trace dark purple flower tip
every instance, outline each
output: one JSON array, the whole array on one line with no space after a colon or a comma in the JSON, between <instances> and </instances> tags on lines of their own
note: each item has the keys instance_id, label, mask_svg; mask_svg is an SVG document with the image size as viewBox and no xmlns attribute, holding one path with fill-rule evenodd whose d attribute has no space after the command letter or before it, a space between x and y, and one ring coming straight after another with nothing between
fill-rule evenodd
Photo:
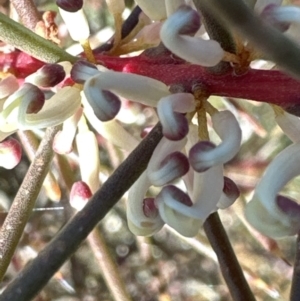
<instances>
[{"instance_id":1,"label":"dark purple flower tip","mask_svg":"<svg viewBox=\"0 0 300 301\"><path fill-rule=\"evenodd\" d=\"M45 96L43 92L37 87L34 85L27 83L26 83L22 86L29 85L31 86L30 91L27 96L31 100L26 110L26 114L34 114L39 112L42 108L44 104L45 100ZM22 101L25 101L25 98L23 98Z\"/></svg>"},{"instance_id":2,"label":"dark purple flower tip","mask_svg":"<svg viewBox=\"0 0 300 301\"><path fill-rule=\"evenodd\" d=\"M233 204L236 201L240 194L239 188L237 186L230 178L226 177L224 177L224 180L223 193L220 198L217 204L217 206L219 209L223 209L227 208Z\"/></svg>"},{"instance_id":3,"label":"dark purple flower tip","mask_svg":"<svg viewBox=\"0 0 300 301\"><path fill-rule=\"evenodd\" d=\"M224 177L224 184L223 191L230 199L235 200L240 196L240 191L238 187L235 182L231 179L227 177Z\"/></svg>"},{"instance_id":4,"label":"dark purple flower tip","mask_svg":"<svg viewBox=\"0 0 300 301\"><path fill-rule=\"evenodd\" d=\"M278 30L282 32L284 32L288 30L290 26L290 23L286 22L282 22L277 20L276 18L276 14L275 10L279 7L280 7L280 5L272 3L271 3L264 8L260 15L261 19L262 19L269 24L273 26Z\"/></svg>"},{"instance_id":5,"label":"dark purple flower tip","mask_svg":"<svg viewBox=\"0 0 300 301\"><path fill-rule=\"evenodd\" d=\"M45 64L37 73L37 81L35 84L42 87L52 87L63 81L66 75L64 69L61 65L57 64Z\"/></svg>"},{"instance_id":6,"label":"dark purple flower tip","mask_svg":"<svg viewBox=\"0 0 300 301\"><path fill-rule=\"evenodd\" d=\"M83 0L57 0L56 3L58 7L66 11L71 12L75 12L81 9L83 5Z\"/></svg>"},{"instance_id":7,"label":"dark purple flower tip","mask_svg":"<svg viewBox=\"0 0 300 301\"><path fill-rule=\"evenodd\" d=\"M162 200L167 197L171 197L178 202L179 202L189 207L193 206L193 202L191 200L189 196L180 189L177 187L173 185L168 185L163 188L157 197L156 200L159 201L159 198L162 197Z\"/></svg>"},{"instance_id":8,"label":"dark purple flower tip","mask_svg":"<svg viewBox=\"0 0 300 301\"><path fill-rule=\"evenodd\" d=\"M91 77L95 75L99 72L96 66L88 61L80 60L75 63L74 64L71 70L71 71L70 75L73 81L80 84L84 84L85 81Z\"/></svg>"},{"instance_id":9,"label":"dark purple flower tip","mask_svg":"<svg viewBox=\"0 0 300 301\"><path fill-rule=\"evenodd\" d=\"M163 135L168 139L172 141L177 141L183 139L188 133L189 129L188 122L184 114L174 112L172 126L170 126L169 122L168 124L169 120L164 120L160 119L161 122L163 127Z\"/></svg>"},{"instance_id":10,"label":"dark purple flower tip","mask_svg":"<svg viewBox=\"0 0 300 301\"><path fill-rule=\"evenodd\" d=\"M189 18L186 20L188 20L184 26L180 29L178 33L180 34L187 35L194 35L199 29L201 25L200 16L197 11L193 10L190 6L186 5L183 5L179 7L176 13L177 14L181 13L189 14Z\"/></svg>"},{"instance_id":11,"label":"dark purple flower tip","mask_svg":"<svg viewBox=\"0 0 300 301\"><path fill-rule=\"evenodd\" d=\"M89 96L88 97L86 92L86 96L90 104L94 111L94 113L98 119L104 122L107 121L111 120L116 116L119 111L121 107L121 103L120 99L116 95L109 91L105 90L100 90L96 88L96 90L92 91L91 92Z\"/></svg>"},{"instance_id":12,"label":"dark purple flower tip","mask_svg":"<svg viewBox=\"0 0 300 301\"><path fill-rule=\"evenodd\" d=\"M61 65L57 64L46 64L40 69L35 73L32 74L27 77L26 77L25 81L41 87L52 87L56 85L62 81L65 77L65 73L64 69Z\"/></svg>"},{"instance_id":13,"label":"dark purple flower tip","mask_svg":"<svg viewBox=\"0 0 300 301\"><path fill-rule=\"evenodd\" d=\"M156 218L158 215L158 209L155 204L155 199L153 198L145 198L143 201L143 211L146 217L151 218Z\"/></svg>"},{"instance_id":14,"label":"dark purple flower tip","mask_svg":"<svg viewBox=\"0 0 300 301\"><path fill-rule=\"evenodd\" d=\"M188 172L189 168L189 164L188 160L185 155L179 152L174 152L169 154L158 164L152 166L151 164L149 165L148 174L149 179L152 184L156 186L162 186L167 184L182 176Z\"/></svg>"},{"instance_id":15,"label":"dark purple flower tip","mask_svg":"<svg viewBox=\"0 0 300 301\"><path fill-rule=\"evenodd\" d=\"M178 151L177 151L170 154L163 159L160 164L159 168L166 168L170 169L170 173L173 171L175 179L184 175L188 172L190 164L186 156L182 153Z\"/></svg>"},{"instance_id":16,"label":"dark purple flower tip","mask_svg":"<svg viewBox=\"0 0 300 301\"><path fill-rule=\"evenodd\" d=\"M278 195L276 199L276 202L279 208L285 213L292 218L296 218L300 220L300 205L296 202L287 197L280 195Z\"/></svg>"},{"instance_id":17,"label":"dark purple flower tip","mask_svg":"<svg viewBox=\"0 0 300 301\"><path fill-rule=\"evenodd\" d=\"M282 105L282 108L287 112L298 117L300 117L300 104L295 102L296 103L290 104L286 104ZM299 97L297 97L296 101L298 102Z\"/></svg>"},{"instance_id":18,"label":"dark purple flower tip","mask_svg":"<svg viewBox=\"0 0 300 301\"><path fill-rule=\"evenodd\" d=\"M209 165L210 161L201 157L205 154L208 153L216 147L212 142L208 141L200 141L191 148L189 152L189 161L194 170L198 172L204 172L213 166Z\"/></svg>"}]
</instances>

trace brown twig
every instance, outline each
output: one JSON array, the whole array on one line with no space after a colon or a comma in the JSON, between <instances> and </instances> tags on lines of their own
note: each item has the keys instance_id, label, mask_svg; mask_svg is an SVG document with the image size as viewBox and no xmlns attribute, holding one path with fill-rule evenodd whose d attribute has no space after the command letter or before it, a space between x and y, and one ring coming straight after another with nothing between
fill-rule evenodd
<instances>
[{"instance_id":1,"label":"brown twig","mask_svg":"<svg viewBox=\"0 0 300 301\"><path fill-rule=\"evenodd\" d=\"M108 287L115 301L128 301L132 300L128 294L126 290L123 282L117 270L117 266L110 253L108 249L104 238L97 227L88 235L88 241L91 248L96 258L98 264L101 269L101 272Z\"/></svg>"},{"instance_id":2,"label":"brown twig","mask_svg":"<svg viewBox=\"0 0 300 301\"><path fill-rule=\"evenodd\" d=\"M55 135L61 127L56 125L56 127L48 128L42 141L36 153L35 158L30 167L16 196L0 231L0 280L3 277L10 262L16 247L18 243L34 206L37 197L39 193L49 169L49 167L53 157L52 142Z\"/></svg>"},{"instance_id":3,"label":"brown twig","mask_svg":"<svg viewBox=\"0 0 300 301\"><path fill-rule=\"evenodd\" d=\"M215 212L208 217L204 224L204 229L207 236L213 249L217 255L222 274L227 285L231 295L234 301L255 301L253 294L245 278L242 270L237 259L217 212Z\"/></svg>"},{"instance_id":4,"label":"brown twig","mask_svg":"<svg viewBox=\"0 0 300 301\"><path fill-rule=\"evenodd\" d=\"M294 269L292 281L290 296L290 301L296 301L300 300L300 231L298 234L296 246L296 256L294 265Z\"/></svg>"},{"instance_id":5,"label":"brown twig","mask_svg":"<svg viewBox=\"0 0 300 301\"><path fill-rule=\"evenodd\" d=\"M26 27L33 31L34 31L37 24L41 19L40 13L38 11L33 1L31 0L11 0L11 2L21 20L22 24Z\"/></svg>"}]
</instances>

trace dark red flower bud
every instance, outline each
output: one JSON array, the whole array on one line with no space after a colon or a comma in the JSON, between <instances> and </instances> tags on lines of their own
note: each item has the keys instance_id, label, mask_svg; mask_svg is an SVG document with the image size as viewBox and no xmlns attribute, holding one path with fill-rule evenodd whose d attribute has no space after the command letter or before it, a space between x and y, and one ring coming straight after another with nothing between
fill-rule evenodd
<instances>
[{"instance_id":1,"label":"dark red flower bud","mask_svg":"<svg viewBox=\"0 0 300 301\"><path fill-rule=\"evenodd\" d=\"M57 0L56 3L58 7L66 11L71 12L76 12L82 8L83 4L83 0Z\"/></svg>"}]
</instances>

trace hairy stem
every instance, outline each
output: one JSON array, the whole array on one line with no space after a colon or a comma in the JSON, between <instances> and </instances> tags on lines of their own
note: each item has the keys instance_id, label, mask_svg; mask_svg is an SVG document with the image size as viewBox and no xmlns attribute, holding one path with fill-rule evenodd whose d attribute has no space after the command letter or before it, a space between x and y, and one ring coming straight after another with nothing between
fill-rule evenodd
<instances>
[{"instance_id":1,"label":"hairy stem","mask_svg":"<svg viewBox=\"0 0 300 301\"><path fill-rule=\"evenodd\" d=\"M17 13L20 18L23 25L33 31L35 30L36 24L41 20L40 15L35 5L32 0L11 0L11 2L17 12Z\"/></svg>"},{"instance_id":2,"label":"hairy stem","mask_svg":"<svg viewBox=\"0 0 300 301\"><path fill-rule=\"evenodd\" d=\"M27 156L31 162L34 160L37 150L38 150L39 142L38 140L32 131L26 130L28 131L18 131L18 136L26 153ZM57 201L61 198L61 193L60 188L52 172L50 171L49 171L45 178L44 182L43 183L43 187L45 188L47 196L53 201Z\"/></svg>"},{"instance_id":3,"label":"hairy stem","mask_svg":"<svg viewBox=\"0 0 300 301\"><path fill-rule=\"evenodd\" d=\"M155 148L162 137L162 129L159 123L139 145L115 171L112 175L103 185L101 189L96 192L84 208L74 216L56 236L34 260L26 266L24 270L20 272L15 280L7 286L6 290L0 295L0 301L9 301L13 300L24 301L29 301L35 296L50 279L59 268L68 258L79 247L80 243L84 240L97 224L117 202L122 196L131 186L145 169Z\"/></svg>"},{"instance_id":4,"label":"hairy stem","mask_svg":"<svg viewBox=\"0 0 300 301\"><path fill-rule=\"evenodd\" d=\"M59 126L47 129L44 137L36 153L35 158L30 167L16 196L0 231L0 279L2 279L10 262L16 247L18 243L34 206L37 197L39 193L49 169L49 166L53 158L52 143L54 137L60 128Z\"/></svg>"},{"instance_id":5,"label":"hairy stem","mask_svg":"<svg viewBox=\"0 0 300 301\"><path fill-rule=\"evenodd\" d=\"M202 0L203 4L207 7L207 9L226 22L230 28L237 31L260 51L265 55L265 57L273 61L283 68L289 73L298 78L300 78L300 47L291 40L275 29L265 23L253 14L249 7L243 1L237 0L229 0L225 1L215 0Z\"/></svg>"},{"instance_id":6,"label":"hairy stem","mask_svg":"<svg viewBox=\"0 0 300 301\"><path fill-rule=\"evenodd\" d=\"M208 217L204 224L204 229L207 236L213 249L217 255L222 274L227 285L229 289L231 295L234 301L255 301L253 294L245 278L242 270L239 264L226 233L220 220L219 216L217 212L215 212Z\"/></svg>"},{"instance_id":7,"label":"hairy stem","mask_svg":"<svg viewBox=\"0 0 300 301\"><path fill-rule=\"evenodd\" d=\"M66 61L75 62L77 58L69 54L59 47L53 43L41 37L34 33L30 30L1 13L0 14L0 39L4 42L21 50L25 52L38 59L47 63L56 63L62 61Z\"/></svg>"}]
</instances>

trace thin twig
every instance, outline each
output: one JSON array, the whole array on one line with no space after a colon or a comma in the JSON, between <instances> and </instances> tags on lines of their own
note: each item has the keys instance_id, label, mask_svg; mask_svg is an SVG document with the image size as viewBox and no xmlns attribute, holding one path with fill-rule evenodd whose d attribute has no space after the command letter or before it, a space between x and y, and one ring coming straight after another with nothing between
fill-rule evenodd
<instances>
[{"instance_id":1,"label":"thin twig","mask_svg":"<svg viewBox=\"0 0 300 301\"><path fill-rule=\"evenodd\" d=\"M35 5L32 0L11 0L11 2L20 18L23 25L33 31L34 31L37 24L41 19L40 15Z\"/></svg>"},{"instance_id":2,"label":"thin twig","mask_svg":"<svg viewBox=\"0 0 300 301\"><path fill-rule=\"evenodd\" d=\"M290 296L290 301L296 301L300 300L300 233L298 233L298 235L296 245L296 256L294 265L294 269L292 282Z\"/></svg>"},{"instance_id":3,"label":"thin twig","mask_svg":"<svg viewBox=\"0 0 300 301\"><path fill-rule=\"evenodd\" d=\"M132 301L126 290L123 282L117 270L117 266L111 255L109 251L104 237L99 231L96 227L88 236L88 242L93 252L97 262L100 270L107 285L113 296L115 301ZM62 180L67 188L66 191L69 196L70 191L75 180L74 174L71 169L70 165L66 158L60 155L57 155L55 160L59 168L58 169Z\"/></svg>"},{"instance_id":4,"label":"thin twig","mask_svg":"<svg viewBox=\"0 0 300 301\"><path fill-rule=\"evenodd\" d=\"M32 131L26 130L28 131L18 131L17 134L22 144L24 150L25 150L26 154L30 161L31 162L33 161L39 145L39 141L38 140ZM61 197L61 191L56 179L55 178L53 174L50 170L46 176L44 181L43 183L43 187L45 188L47 196L53 201L58 201Z\"/></svg>"},{"instance_id":5,"label":"thin twig","mask_svg":"<svg viewBox=\"0 0 300 301\"><path fill-rule=\"evenodd\" d=\"M239 264L226 233L220 220L219 216L217 212L215 212L208 217L204 224L204 229L207 236L213 249L217 255L222 274L227 285L231 295L234 301L255 301L253 294L245 278L242 270Z\"/></svg>"},{"instance_id":6,"label":"thin twig","mask_svg":"<svg viewBox=\"0 0 300 301\"><path fill-rule=\"evenodd\" d=\"M1 13L0 14L0 40L23 51L28 54L38 59L47 63L56 63L62 61L68 61L73 63L79 59L69 54L55 44L41 37L22 25L14 21L8 17Z\"/></svg>"},{"instance_id":7,"label":"thin twig","mask_svg":"<svg viewBox=\"0 0 300 301\"><path fill-rule=\"evenodd\" d=\"M229 0L225 1L215 0L202 0L203 4L207 7L208 10L215 14L227 23L232 29L237 31L260 51L265 55L265 57L273 61L295 77L300 78L300 47L295 43L280 32L270 26L254 15L250 9L243 1L237 0Z\"/></svg>"},{"instance_id":8,"label":"thin twig","mask_svg":"<svg viewBox=\"0 0 300 301\"><path fill-rule=\"evenodd\" d=\"M139 6L136 6L132 11L128 18L123 22L122 26L121 35L121 39L123 39L128 36L138 23L140 12L141 14L141 10ZM102 52L111 50L114 44L114 36L112 36L108 41L99 47L93 50L94 53L100 53Z\"/></svg>"},{"instance_id":9,"label":"thin twig","mask_svg":"<svg viewBox=\"0 0 300 301\"><path fill-rule=\"evenodd\" d=\"M156 146L162 137L162 129L159 123L139 145L115 171L112 175L94 195L84 208L74 216L56 236L34 260L26 266L24 270L20 272L16 278L6 289L0 296L0 301L9 301L13 300L24 301L29 301L37 294L70 255L79 247L80 243L84 240L97 224L117 202L136 180L145 169Z\"/></svg>"},{"instance_id":10,"label":"thin twig","mask_svg":"<svg viewBox=\"0 0 300 301\"><path fill-rule=\"evenodd\" d=\"M101 269L101 272L110 291L115 301L128 301L132 300L128 294L126 290L123 282L117 269L116 264L111 255L108 249L104 238L97 227L88 235L88 241L91 248L96 258L98 264Z\"/></svg>"},{"instance_id":11,"label":"thin twig","mask_svg":"<svg viewBox=\"0 0 300 301\"><path fill-rule=\"evenodd\" d=\"M36 153L35 158L30 167L16 196L0 231L0 279L2 279L10 262L16 247L18 243L34 206L36 200L49 169L49 167L53 157L52 142L55 135L61 127L58 126L56 127L48 128L42 141Z\"/></svg>"}]
</instances>

